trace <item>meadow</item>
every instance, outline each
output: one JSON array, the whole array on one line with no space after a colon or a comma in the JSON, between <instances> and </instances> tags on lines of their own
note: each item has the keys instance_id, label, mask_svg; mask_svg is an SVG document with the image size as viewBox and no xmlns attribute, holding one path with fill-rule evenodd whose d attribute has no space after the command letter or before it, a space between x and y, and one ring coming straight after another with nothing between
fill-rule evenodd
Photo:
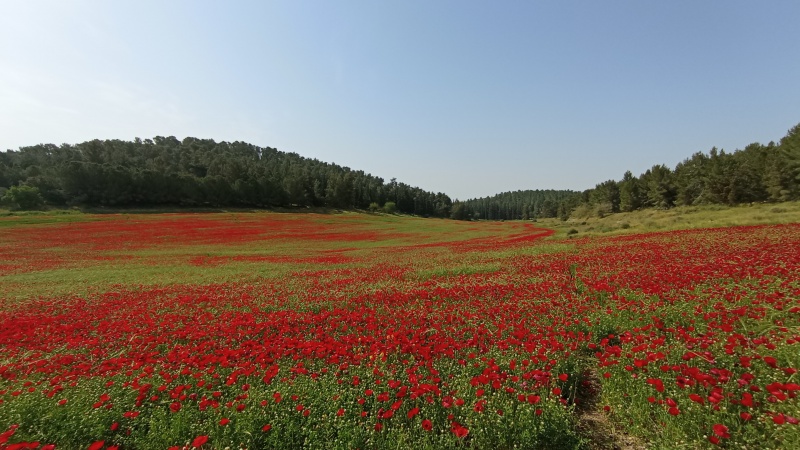
<instances>
[{"instance_id":1,"label":"meadow","mask_svg":"<svg viewBox=\"0 0 800 450\"><path fill-rule=\"evenodd\" d=\"M800 223L795 204L765 206L763 212L683 211L679 221L672 216L615 218L616 222L466 222L387 215L248 212L145 214L44 213L0 216L0 449L47 449L476 448L800 448Z\"/></svg>"}]
</instances>

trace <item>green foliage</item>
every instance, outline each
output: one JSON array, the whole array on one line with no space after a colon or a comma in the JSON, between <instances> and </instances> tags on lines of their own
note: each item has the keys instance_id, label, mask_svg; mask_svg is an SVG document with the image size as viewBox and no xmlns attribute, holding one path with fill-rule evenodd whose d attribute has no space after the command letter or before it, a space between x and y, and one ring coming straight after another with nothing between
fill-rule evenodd
<instances>
[{"instance_id":1,"label":"green foliage","mask_svg":"<svg viewBox=\"0 0 800 450\"><path fill-rule=\"evenodd\" d=\"M451 211L450 218L456 220L471 220L471 212L468 206L463 202L457 202L452 205Z\"/></svg>"},{"instance_id":2,"label":"green foliage","mask_svg":"<svg viewBox=\"0 0 800 450\"><path fill-rule=\"evenodd\" d=\"M537 218L543 218L558 217L561 203L577 195L575 191L561 190L527 190L502 193L495 196L468 200L463 202L469 212L473 212L476 219L495 220L527 220Z\"/></svg>"},{"instance_id":3,"label":"green foliage","mask_svg":"<svg viewBox=\"0 0 800 450\"><path fill-rule=\"evenodd\" d=\"M94 140L75 145L58 146L46 144L22 148L18 151L0 152L0 188L22 184L37 188L45 202L55 205L107 206L124 207L154 206L251 207L327 207L343 209L367 209L371 203L382 204L391 199L399 212L424 216L449 217L452 201L446 194L425 191L393 180L385 184L383 179L352 169L238 141L232 143L186 137L182 142L174 137L158 137L151 139L129 141L113 140Z\"/></svg>"},{"instance_id":4,"label":"green foliage","mask_svg":"<svg viewBox=\"0 0 800 450\"><path fill-rule=\"evenodd\" d=\"M0 201L10 205L15 209L26 210L38 209L44 205L44 200L41 195L38 188L24 185L19 186L13 186L6 190Z\"/></svg>"},{"instance_id":5,"label":"green foliage","mask_svg":"<svg viewBox=\"0 0 800 450\"><path fill-rule=\"evenodd\" d=\"M655 165L637 178L627 171L620 182L610 180L599 184L581 195L577 204L570 205L565 215L569 217L602 217L610 213L635 211L641 208L666 208L706 204L731 205L761 202L779 202L800 199L800 124L797 124L777 145L772 142L766 145L754 143L731 154L713 147L707 154L698 152L680 163L672 170L663 164Z\"/></svg>"},{"instance_id":6,"label":"green foliage","mask_svg":"<svg viewBox=\"0 0 800 450\"><path fill-rule=\"evenodd\" d=\"M591 199L592 203L603 205L607 213L614 213L620 211L621 192L618 184L613 180L609 180L597 185L592 191Z\"/></svg>"},{"instance_id":7,"label":"green foliage","mask_svg":"<svg viewBox=\"0 0 800 450\"><path fill-rule=\"evenodd\" d=\"M619 208L621 211L628 212L636 210L642 206L642 189L640 181L632 175L631 171L626 171L621 182L619 184Z\"/></svg>"},{"instance_id":8,"label":"green foliage","mask_svg":"<svg viewBox=\"0 0 800 450\"><path fill-rule=\"evenodd\" d=\"M389 213L387 214L392 214L396 213L397 209L397 205L393 202L386 202L383 207L384 212Z\"/></svg>"}]
</instances>

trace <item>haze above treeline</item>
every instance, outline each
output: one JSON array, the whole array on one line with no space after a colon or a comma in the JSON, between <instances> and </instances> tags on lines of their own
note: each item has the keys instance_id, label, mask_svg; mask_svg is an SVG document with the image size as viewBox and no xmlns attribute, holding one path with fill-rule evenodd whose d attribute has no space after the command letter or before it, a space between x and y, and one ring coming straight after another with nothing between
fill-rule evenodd
<instances>
[{"instance_id":1,"label":"haze above treeline","mask_svg":"<svg viewBox=\"0 0 800 450\"><path fill-rule=\"evenodd\" d=\"M72 145L38 144L0 153L0 197L5 205L14 209L82 206L123 208L164 206L179 207L322 207L461 219L486 219L495 220L602 215L645 208L668 208L681 205L790 201L800 199L800 124L791 129L779 142L755 143L730 153L712 148L708 153L696 152L673 168L659 163L638 176L624 170L621 179L600 182L594 188L580 192L565 190L528 190L502 193L489 197L459 201L441 192L431 192L394 179L386 180L359 170L243 142L217 142L211 139L160 137L132 140L94 140Z\"/></svg>"}]
</instances>

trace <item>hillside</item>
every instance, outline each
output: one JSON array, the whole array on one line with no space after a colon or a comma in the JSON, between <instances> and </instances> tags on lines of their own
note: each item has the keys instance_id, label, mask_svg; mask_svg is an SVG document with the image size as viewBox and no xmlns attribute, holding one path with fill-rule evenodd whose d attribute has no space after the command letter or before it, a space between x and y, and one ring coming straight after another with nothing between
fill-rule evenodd
<instances>
[{"instance_id":1,"label":"hillside","mask_svg":"<svg viewBox=\"0 0 800 450\"><path fill-rule=\"evenodd\" d=\"M364 172L274 149L237 141L232 143L188 137L181 141L174 137L159 137L151 139L89 141L74 145L43 144L21 148L17 151L0 152L0 193L14 186L26 186L37 189L42 198L32 195L33 207L42 202L54 206L80 205L126 207L171 205L178 206L317 207L321 206L345 209L375 209L381 207L409 214L444 217L449 216L452 201L446 194L429 192L392 179L387 183L383 179Z\"/></svg>"}]
</instances>

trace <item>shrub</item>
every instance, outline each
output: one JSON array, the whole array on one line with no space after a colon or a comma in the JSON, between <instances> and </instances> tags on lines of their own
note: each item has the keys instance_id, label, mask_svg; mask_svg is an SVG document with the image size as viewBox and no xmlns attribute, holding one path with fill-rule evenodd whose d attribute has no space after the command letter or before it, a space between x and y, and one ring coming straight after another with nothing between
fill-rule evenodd
<instances>
[{"instance_id":1,"label":"shrub","mask_svg":"<svg viewBox=\"0 0 800 450\"><path fill-rule=\"evenodd\" d=\"M27 210L36 209L44 205L44 201L40 193L38 188L24 185L20 186L13 186L6 191L2 197L2 202L11 206L16 209Z\"/></svg>"},{"instance_id":2,"label":"shrub","mask_svg":"<svg viewBox=\"0 0 800 450\"><path fill-rule=\"evenodd\" d=\"M397 211L396 204L393 202L386 202L383 207L384 212L388 213L389 214L393 214Z\"/></svg>"}]
</instances>

